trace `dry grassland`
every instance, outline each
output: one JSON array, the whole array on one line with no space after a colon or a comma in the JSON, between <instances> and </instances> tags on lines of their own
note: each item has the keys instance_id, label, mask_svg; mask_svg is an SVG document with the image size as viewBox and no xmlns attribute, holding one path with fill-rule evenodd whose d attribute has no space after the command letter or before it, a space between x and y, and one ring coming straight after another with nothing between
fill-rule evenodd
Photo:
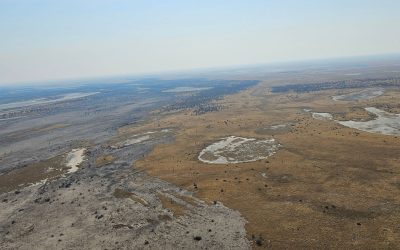
<instances>
[{"instance_id":1,"label":"dry grassland","mask_svg":"<svg viewBox=\"0 0 400 250\"><path fill-rule=\"evenodd\" d=\"M399 105L400 96L399 91L389 91L384 95L375 99L356 102L333 101L330 96L336 94L334 90L302 94L272 94L261 83L259 86L225 98L219 102L225 109L194 117L189 110L161 116L142 126L121 129L119 134L137 133L157 128L176 128L176 138L173 143L159 145L147 156L134 164L152 175L195 192L196 197L210 203L218 201L231 208L238 210L248 220L247 229L249 239L262 239L262 247L270 247L274 249L325 248L348 249L370 249L395 248L400 245L400 138L363 132L341 126L333 121L322 121L313 119L310 113L304 112L304 108L311 109L316 112L329 112L338 117L366 120L371 118L361 108L367 105ZM274 155L265 160L247 163L220 165L202 163L197 158L199 153L203 148L219 139L231 135L264 139L274 137L283 147ZM265 129L272 125L292 123L287 129L275 131Z\"/></svg>"}]
</instances>

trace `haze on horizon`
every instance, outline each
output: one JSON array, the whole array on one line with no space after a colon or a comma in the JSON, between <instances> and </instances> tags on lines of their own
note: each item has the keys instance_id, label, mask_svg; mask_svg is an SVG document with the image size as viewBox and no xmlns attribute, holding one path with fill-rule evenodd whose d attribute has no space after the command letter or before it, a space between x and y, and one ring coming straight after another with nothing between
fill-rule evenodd
<instances>
[{"instance_id":1,"label":"haze on horizon","mask_svg":"<svg viewBox=\"0 0 400 250\"><path fill-rule=\"evenodd\" d=\"M275 1L256 0L252 1L225 0L185 1L152 1L60 0L56 1L46 0L0 0L0 85L16 82L38 81L56 79L90 77L190 69L310 59L400 53L400 32L398 28L400 21L400 0L380 0L297 1L293 0Z\"/></svg>"}]
</instances>

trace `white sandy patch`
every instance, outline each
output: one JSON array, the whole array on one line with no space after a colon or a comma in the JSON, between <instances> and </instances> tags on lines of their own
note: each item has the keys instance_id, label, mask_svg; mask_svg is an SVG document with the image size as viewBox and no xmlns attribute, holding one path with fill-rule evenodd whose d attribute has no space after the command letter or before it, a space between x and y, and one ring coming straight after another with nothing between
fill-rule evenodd
<instances>
[{"instance_id":1,"label":"white sandy patch","mask_svg":"<svg viewBox=\"0 0 400 250\"><path fill-rule=\"evenodd\" d=\"M150 139L150 136L148 135L144 135L146 136L143 136L136 138L126 140L123 144L124 147L130 146L136 144Z\"/></svg>"},{"instance_id":2,"label":"white sandy patch","mask_svg":"<svg viewBox=\"0 0 400 250\"><path fill-rule=\"evenodd\" d=\"M70 168L67 173L73 173L77 171L78 170L78 166L83 162L84 158L84 153L86 149L84 148L77 148L79 149L74 149L68 154L66 158L67 162L66 161L66 166Z\"/></svg>"},{"instance_id":3,"label":"white sandy patch","mask_svg":"<svg viewBox=\"0 0 400 250\"><path fill-rule=\"evenodd\" d=\"M132 136L128 140L121 142L118 143L113 146L111 146L111 148L116 149L130 146L143 142L147 141L151 139L152 139L152 135L158 133L168 133L172 130L167 128L165 129L164 129L156 131L149 131L141 134L137 134Z\"/></svg>"},{"instance_id":4,"label":"white sandy patch","mask_svg":"<svg viewBox=\"0 0 400 250\"><path fill-rule=\"evenodd\" d=\"M67 174L76 172L78 170L78 166L83 162L84 158L84 152L87 150L84 148L79 148L77 149L73 149L67 156L65 165L69 168L67 172ZM28 186L32 187L42 185L49 181L48 178L47 178L34 183L30 183ZM47 173L52 171L56 168L50 167L46 170Z\"/></svg>"},{"instance_id":5,"label":"white sandy patch","mask_svg":"<svg viewBox=\"0 0 400 250\"><path fill-rule=\"evenodd\" d=\"M253 138L246 138L234 136L223 138L223 139L210 145L201 151L198 157L199 160L206 163L217 164L239 163L256 161L261 159L265 159L270 156L273 155L280 146L274 139L260 140Z\"/></svg>"},{"instance_id":6,"label":"white sandy patch","mask_svg":"<svg viewBox=\"0 0 400 250\"><path fill-rule=\"evenodd\" d=\"M47 168L46 173L52 172L52 171L56 169L52 167L48 167L50 168Z\"/></svg>"},{"instance_id":7,"label":"white sandy patch","mask_svg":"<svg viewBox=\"0 0 400 250\"><path fill-rule=\"evenodd\" d=\"M47 178L45 179L44 179L38 182L34 183L32 183L29 185L27 186L36 186L45 184L48 180Z\"/></svg>"},{"instance_id":8,"label":"white sandy patch","mask_svg":"<svg viewBox=\"0 0 400 250\"><path fill-rule=\"evenodd\" d=\"M24 117L26 116L19 116L19 117L5 118L0 119L0 121L4 121L13 120L19 119Z\"/></svg>"},{"instance_id":9,"label":"white sandy patch","mask_svg":"<svg viewBox=\"0 0 400 250\"><path fill-rule=\"evenodd\" d=\"M270 129L275 130L282 129L287 127L291 124L288 123L284 123L286 124L279 124L270 126Z\"/></svg>"},{"instance_id":10,"label":"white sandy patch","mask_svg":"<svg viewBox=\"0 0 400 250\"><path fill-rule=\"evenodd\" d=\"M378 117L369 121L334 121L344 126L357 129L363 131L373 133L377 133L389 135L400 135L400 114L392 114L374 107L365 108L366 111L376 115ZM320 113L312 112L312 117L316 119L323 120L333 120L333 116L328 113Z\"/></svg>"},{"instance_id":11,"label":"white sandy patch","mask_svg":"<svg viewBox=\"0 0 400 250\"><path fill-rule=\"evenodd\" d=\"M374 107L369 107L364 109L365 110L376 115L378 117L373 120L363 122L351 121L341 121L337 122L342 125L360 130L367 132L375 133L379 133L389 135L400 135L400 114L392 114Z\"/></svg>"},{"instance_id":12,"label":"white sandy patch","mask_svg":"<svg viewBox=\"0 0 400 250\"><path fill-rule=\"evenodd\" d=\"M312 112L312 110L310 109L303 109L303 111L308 112L306 113L311 112L313 118L316 119L326 121L333 120L333 116L329 113L323 112Z\"/></svg>"},{"instance_id":13,"label":"white sandy patch","mask_svg":"<svg viewBox=\"0 0 400 250\"><path fill-rule=\"evenodd\" d=\"M54 99L42 98L34 99L26 101L14 102L10 103L0 104L0 110L3 109L7 109L23 107L36 105L43 104L47 104L76 99L86 97L100 93L98 92L89 92L85 93L81 92L76 92L78 93L69 93L61 96L57 96L59 97Z\"/></svg>"},{"instance_id":14,"label":"white sandy patch","mask_svg":"<svg viewBox=\"0 0 400 250\"><path fill-rule=\"evenodd\" d=\"M171 129L163 129L159 131L149 131L141 134L137 134L130 137L132 138L126 140L122 142L120 142L111 147L114 149L116 149L126 147L133 145L150 140L151 138L152 140L152 135L158 133L167 133L171 131Z\"/></svg>"},{"instance_id":15,"label":"white sandy patch","mask_svg":"<svg viewBox=\"0 0 400 250\"><path fill-rule=\"evenodd\" d=\"M332 120L333 118L333 116L329 113L324 113L312 112L312 116L314 119L323 120Z\"/></svg>"},{"instance_id":16,"label":"white sandy patch","mask_svg":"<svg viewBox=\"0 0 400 250\"><path fill-rule=\"evenodd\" d=\"M381 95L385 92L384 89L380 88L378 89L374 88L372 89L367 89L359 91L353 92L347 94L332 96L332 99L336 101L347 101L362 100L371 99L377 97Z\"/></svg>"}]
</instances>

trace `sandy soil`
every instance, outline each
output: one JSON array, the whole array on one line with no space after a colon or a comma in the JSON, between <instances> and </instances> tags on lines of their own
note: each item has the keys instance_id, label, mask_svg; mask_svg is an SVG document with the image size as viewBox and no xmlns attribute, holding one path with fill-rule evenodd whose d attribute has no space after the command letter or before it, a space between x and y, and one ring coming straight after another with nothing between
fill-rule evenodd
<instances>
[{"instance_id":1,"label":"sandy soil","mask_svg":"<svg viewBox=\"0 0 400 250\"><path fill-rule=\"evenodd\" d=\"M67 172L68 174L76 172L78 170L78 166L83 162L84 158L84 154L86 150L85 148L80 148L78 149L74 149L67 155L66 160L67 160L66 165L69 168Z\"/></svg>"},{"instance_id":2,"label":"sandy soil","mask_svg":"<svg viewBox=\"0 0 400 250\"><path fill-rule=\"evenodd\" d=\"M319 120L332 120L333 118L333 116L331 114L327 113L312 112L312 117Z\"/></svg>"},{"instance_id":3,"label":"sandy soil","mask_svg":"<svg viewBox=\"0 0 400 250\"><path fill-rule=\"evenodd\" d=\"M249 162L265 159L272 155L277 151L280 146L274 139L260 140L253 138L247 138L232 136L230 136L223 139L208 146L199 153L198 159L203 162L213 164L229 164Z\"/></svg>"},{"instance_id":4,"label":"sandy soil","mask_svg":"<svg viewBox=\"0 0 400 250\"><path fill-rule=\"evenodd\" d=\"M400 114L391 114L382 110L378 109L374 107L365 108L365 110L377 116L375 119L368 121L339 121L340 124L348 127L357 129L363 131L374 133L379 133L389 135L400 135Z\"/></svg>"},{"instance_id":5,"label":"sandy soil","mask_svg":"<svg viewBox=\"0 0 400 250\"><path fill-rule=\"evenodd\" d=\"M388 135L400 135L400 114L392 114L374 107L368 107L364 109L369 113L373 114L375 118L366 121L362 121L342 120L336 122L344 126L371 133L378 133ZM312 112L312 118L320 120L333 120L333 115L329 113L324 113Z\"/></svg>"},{"instance_id":6,"label":"sandy soil","mask_svg":"<svg viewBox=\"0 0 400 250\"><path fill-rule=\"evenodd\" d=\"M378 88L379 89L371 88L373 89L369 89L361 90L357 91L348 93L347 94L339 95L332 96L333 100L338 101L354 101L361 100L370 99L383 95L385 91L384 89Z\"/></svg>"},{"instance_id":7,"label":"sandy soil","mask_svg":"<svg viewBox=\"0 0 400 250\"><path fill-rule=\"evenodd\" d=\"M69 173L60 177L46 180L24 187L14 187L13 192L0 192L0 249L7 249L162 249L176 249L177 247L185 249L250 249L250 243L246 238L245 226L246 221L238 212L228 208L221 203L208 204L194 197L193 193L150 176L132 167L132 162L146 154L155 144L166 142L169 135L162 136L121 148L111 148L103 145L74 149L60 160L61 165L67 163ZM106 165L96 159L111 159ZM52 161L42 165L46 169L50 168ZM103 164L97 167L97 162Z\"/></svg>"}]
</instances>

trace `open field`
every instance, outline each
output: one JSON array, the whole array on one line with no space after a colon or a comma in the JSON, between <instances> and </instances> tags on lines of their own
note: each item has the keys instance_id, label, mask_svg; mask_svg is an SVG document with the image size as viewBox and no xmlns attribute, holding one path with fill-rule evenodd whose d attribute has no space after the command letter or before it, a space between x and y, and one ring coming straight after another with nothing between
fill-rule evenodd
<instances>
[{"instance_id":1,"label":"open field","mask_svg":"<svg viewBox=\"0 0 400 250\"><path fill-rule=\"evenodd\" d=\"M318 249L323 248L359 249L372 248L394 248L400 244L400 199L398 194L400 189L400 137L370 133L342 126L334 121L313 119L310 113L303 111L303 108L335 114L351 113L354 103L334 101L331 97L337 94L337 90L331 90L297 94L271 94L264 82L257 87L225 98L217 103L223 107L221 111L195 116L188 112L169 115L156 121L162 127L177 127L176 140L172 143L159 145L147 156L135 164L150 174L194 192L197 197L210 203L217 201L240 212L250 222L246 225L247 235L254 244L275 249L290 248ZM283 146L273 156L255 162L226 164L209 164L201 162L197 158L202 149L230 135L261 139L274 138ZM377 99L364 98L357 102L357 106L366 107L390 100L390 104L397 105L400 99L400 90L390 90ZM287 131L261 130L275 124L292 124ZM128 131L145 130L155 125L151 123L144 127L120 130L122 134Z\"/></svg>"},{"instance_id":2,"label":"open field","mask_svg":"<svg viewBox=\"0 0 400 250\"><path fill-rule=\"evenodd\" d=\"M134 1L90 0L24 1L0 0L0 250L357 250L400 250L400 0L264 1Z\"/></svg>"},{"instance_id":3,"label":"open field","mask_svg":"<svg viewBox=\"0 0 400 250\"><path fill-rule=\"evenodd\" d=\"M400 245L400 144L396 119L400 111L400 91L395 73L387 74L376 68L350 70L328 70L312 69L265 74L250 70L240 75L222 80L173 79L132 81L119 86L81 87L73 92L101 92L81 98L2 110L0 136L0 249L91 249L96 248L119 249L177 249L247 249L251 248L296 249L394 249ZM365 129L361 125L374 123L379 129ZM394 130L382 135L382 124ZM348 121L359 126L344 126ZM15 97L10 102L22 101ZM49 93L45 98L53 100Z\"/></svg>"}]
</instances>

